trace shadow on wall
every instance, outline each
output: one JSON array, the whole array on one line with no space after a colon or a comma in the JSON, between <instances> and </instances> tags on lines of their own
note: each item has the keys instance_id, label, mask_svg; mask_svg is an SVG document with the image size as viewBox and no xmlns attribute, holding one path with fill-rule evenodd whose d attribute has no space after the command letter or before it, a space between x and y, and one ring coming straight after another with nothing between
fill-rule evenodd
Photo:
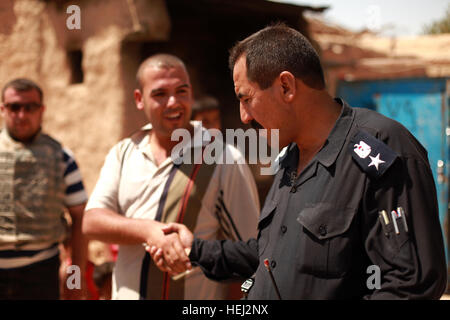
<instances>
[{"instance_id":1,"label":"shadow on wall","mask_svg":"<svg viewBox=\"0 0 450 320\"><path fill-rule=\"evenodd\" d=\"M0 39L2 38L1 37L10 35L12 32L17 20L14 10L14 0L4 0L0 1Z\"/></svg>"}]
</instances>

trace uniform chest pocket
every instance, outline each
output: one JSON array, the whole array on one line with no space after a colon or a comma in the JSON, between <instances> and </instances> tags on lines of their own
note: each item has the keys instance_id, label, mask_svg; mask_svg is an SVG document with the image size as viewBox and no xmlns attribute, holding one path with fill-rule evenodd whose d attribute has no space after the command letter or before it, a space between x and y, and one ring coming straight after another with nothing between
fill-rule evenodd
<instances>
[{"instance_id":1,"label":"uniform chest pocket","mask_svg":"<svg viewBox=\"0 0 450 320\"><path fill-rule=\"evenodd\" d=\"M264 252L270 239L269 235L270 235L268 226L269 226L272 220L277 208L277 204L274 200L269 200L262 209L258 224L258 252L260 257Z\"/></svg>"},{"instance_id":2,"label":"uniform chest pocket","mask_svg":"<svg viewBox=\"0 0 450 320\"><path fill-rule=\"evenodd\" d=\"M298 215L297 220L302 230L298 235L299 248L296 261L300 272L312 274L319 277L332 278L337 278L342 277L349 271L352 258L352 254L355 244L356 232L349 229L357 210L356 208L346 207L340 208L331 203L317 203L304 208Z\"/></svg>"}]
</instances>

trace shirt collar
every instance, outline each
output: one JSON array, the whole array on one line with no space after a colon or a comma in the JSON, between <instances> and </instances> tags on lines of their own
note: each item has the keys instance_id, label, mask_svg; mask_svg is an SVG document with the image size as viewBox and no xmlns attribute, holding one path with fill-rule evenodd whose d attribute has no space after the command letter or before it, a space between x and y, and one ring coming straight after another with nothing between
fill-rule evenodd
<instances>
[{"instance_id":1,"label":"shirt collar","mask_svg":"<svg viewBox=\"0 0 450 320\"><path fill-rule=\"evenodd\" d=\"M173 160L170 156L171 161L174 161L178 158L182 157L186 152L190 148L201 148L207 145L211 140L211 136L208 130L201 126L201 121L190 121L190 123L194 128L194 138L189 135L189 139L180 138L182 146L182 154L178 155ZM152 129L152 124L148 123L140 129L144 136L138 143L138 148L143 153L147 154L149 142L149 133ZM192 145L190 144L192 139ZM151 159L153 159L150 154Z\"/></svg>"},{"instance_id":2,"label":"shirt collar","mask_svg":"<svg viewBox=\"0 0 450 320\"><path fill-rule=\"evenodd\" d=\"M339 98L336 98L335 101L343 106L341 113L333 128L324 145L316 156L316 159L323 165L327 167L331 166L336 160L343 146L354 119L354 111L346 102ZM287 153L281 163L282 168L297 168L299 157L299 151L298 147L295 143L291 143L288 147Z\"/></svg>"},{"instance_id":3,"label":"shirt collar","mask_svg":"<svg viewBox=\"0 0 450 320\"><path fill-rule=\"evenodd\" d=\"M336 160L343 146L354 119L354 111L346 102L339 98L336 98L335 101L343 106L341 113L324 145L317 155L317 160L323 165L327 167L331 166Z\"/></svg>"}]
</instances>

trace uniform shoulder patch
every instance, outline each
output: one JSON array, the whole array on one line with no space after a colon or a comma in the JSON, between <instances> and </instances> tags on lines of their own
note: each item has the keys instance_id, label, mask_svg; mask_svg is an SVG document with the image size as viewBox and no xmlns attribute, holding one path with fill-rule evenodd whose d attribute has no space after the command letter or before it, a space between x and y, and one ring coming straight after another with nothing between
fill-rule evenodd
<instances>
[{"instance_id":1,"label":"uniform shoulder patch","mask_svg":"<svg viewBox=\"0 0 450 320\"><path fill-rule=\"evenodd\" d=\"M382 176L398 157L397 153L384 143L363 130L358 130L355 135L351 138L348 146L348 150L361 169L372 178L376 179Z\"/></svg>"}]
</instances>

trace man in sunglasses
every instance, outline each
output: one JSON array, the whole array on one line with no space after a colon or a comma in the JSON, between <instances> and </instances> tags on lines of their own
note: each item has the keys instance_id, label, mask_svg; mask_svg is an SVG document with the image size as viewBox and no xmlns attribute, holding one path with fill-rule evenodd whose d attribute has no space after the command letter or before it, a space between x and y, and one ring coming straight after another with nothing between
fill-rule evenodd
<instances>
[{"instance_id":1,"label":"man in sunglasses","mask_svg":"<svg viewBox=\"0 0 450 320\"><path fill-rule=\"evenodd\" d=\"M81 221L87 199L80 172L71 152L61 146L59 142L41 132L41 127L44 110L42 89L35 83L27 79L15 79L5 85L2 91L2 102L0 106L4 127L0 132L0 299L60 299L59 274L60 261L59 254L59 245L70 233L71 259L73 265L79 266L81 287L68 290L66 298L75 299L84 297L86 290L83 279L87 253L87 241L81 236ZM66 208L72 221L70 232L64 215Z\"/></svg>"}]
</instances>

